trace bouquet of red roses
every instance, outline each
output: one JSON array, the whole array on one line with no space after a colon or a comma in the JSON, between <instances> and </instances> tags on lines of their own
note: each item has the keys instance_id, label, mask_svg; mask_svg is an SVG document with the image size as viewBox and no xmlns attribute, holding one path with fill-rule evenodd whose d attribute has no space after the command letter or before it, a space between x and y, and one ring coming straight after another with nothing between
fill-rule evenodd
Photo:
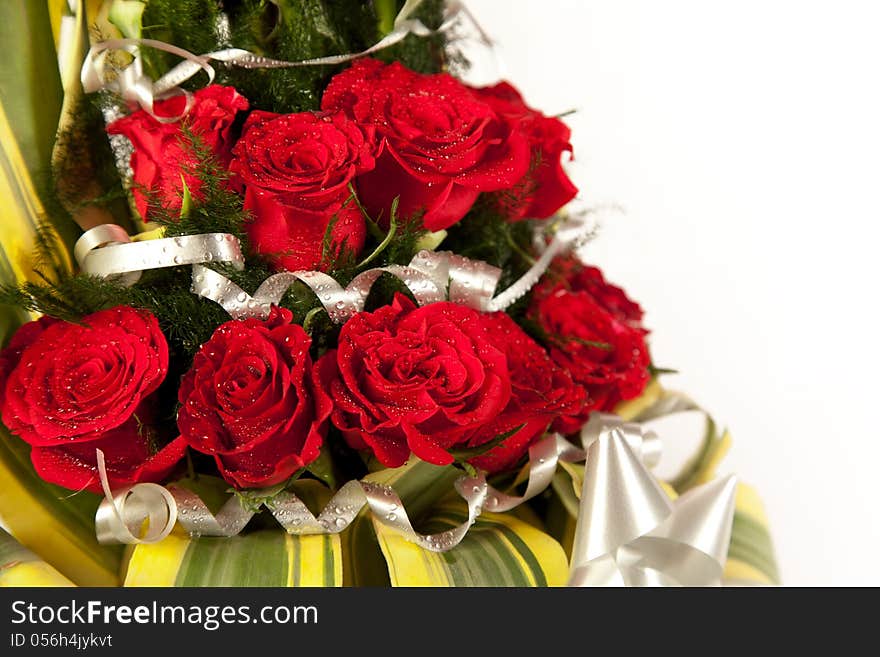
<instances>
[{"instance_id":1,"label":"bouquet of red roses","mask_svg":"<svg viewBox=\"0 0 880 657\"><path fill-rule=\"evenodd\" d=\"M467 65L457 47L468 12L439 2L357 2L345 9L323 2L113 1L67 15L69 59L82 78L66 80L61 126L53 141L50 186L18 209L33 225L34 275L7 276L2 301L38 316L17 328L0 356L0 413L9 434L2 438L0 516L21 542L11 582L213 585L421 585L710 584L728 580L770 582L776 577L759 506L733 478L714 479L714 470L730 439L707 417L702 449L675 480L664 483L651 473L660 441L650 422L670 414L701 412L690 399L659 386L639 305L578 257L596 229L563 165L572 152L566 123L529 106L511 83L473 88L452 74Z\"/></svg>"}]
</instances>

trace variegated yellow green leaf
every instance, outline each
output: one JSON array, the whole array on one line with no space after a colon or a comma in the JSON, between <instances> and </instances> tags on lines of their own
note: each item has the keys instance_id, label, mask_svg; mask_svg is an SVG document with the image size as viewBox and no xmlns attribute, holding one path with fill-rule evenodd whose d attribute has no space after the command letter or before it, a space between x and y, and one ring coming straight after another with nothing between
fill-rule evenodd
<instances>
[{"instance_id":1,"label":"variegated yellow green leaf","mask_svg":"<svg viewBox=\"0 0 880 657\"><path fill-rule=\"evenodd\" d=\"M45 482L36 475L29 458L28 446L3 429L0 433L0 510L4 523L21 543L29 548L75 583L84 586L113 586L119 583L119 570L122 554L122 546L99 545L95 535L94 520L100 497L87 492L75 493Z\"/></svg>"},{"instance_id":2,"label":"variegated yellow green leaf","mask_svg":"<svg viewBox=\"0 0 880 657\"><path fill-rule=\"evenodd\" d=\"M329 587L342 585L342 566L339 536L335 535L307 536L290 536L281 528L256 531L229 538L205 537L194 539L175 533L156 544L135 546L129 561L124 586L166 586L189 587L247 586L264 587Z\"/></svg>"},{"instance_id":3,"label":"variegated yellow green leaf","mask_svg":"<svg viewBox=\"0 0 880 657\"><path fill-rule=\"evenodd\" d=\"M719 464L729 450L732 442L729 432L718 433L714 420L707 414L704 438L698 451L681 470L681 471L670 483L680 493L707 482L714 478Z\"/></svg>"},{"instance_id":4,"label":"variegated yellow green leaf","mask_svg":"<svg viewBox=\"0 0 880 657\"><path fill-rule=\"evenodd\" d=\"M427 512L441 499L453 491L454 483L463 472L452 467L432 465L412 456L405 465L397 468L384 468L365 476L366 481L392 486L402 501L410 518L415 519Z\"/></svg>"},{"instance_id":5,"label":"variegated yellow green leaf","mask_svg":"<svg viewBox=\"0 0 880 657\"><path fill-rule=\"evenodd\" d=\"M26 170L32 174L43 170L48 163L54 142L63 96L47 2L0 2L0 42L4 45L5 55L0 62L0 99L9 122L14 128L15 140L23 154Z\"/></svg>"},{"instance_id":6,"label":"variegated yellow green leaf","mask_svg":"<svg viewBox=\"0 0 880 657\"><path fill-rule=\"evenodd\" d=\"M15 540L12 536L0 529L0 587L37 587L46 586L50 587L75 586L72 582L61 574L54 568Z\"/></svg>"},{"instance_id":7,"label":"variegated yellow green leaf","mask_svg":"<svg viewBox=\"0 0 880 657\"><path fill-rule=\"evenodd\" d=\"M291 536L277 525L271 528L247 532L232 538L203 537L195 539L176 531L158 543L137 545L131 552L124 579L125 586L180 586L334 587L343 584L343 561L340 535ZM328 490L316 481L301 481L296 483L295 492L313 510L324 505L330 497Z\"/></svg>"},{"instance_id":8,"label":"variegated yellow green leaf","mask_svg":"<svg viewBox=\"0 0 880 657\"><path fill-rule=\"evenodd\" d=\"M762 502L753 488L741 482L737 489L736 508L729 552L724 574L725 583L733 585L763 585L780 584L780 579L767 519Z\"/></svg>"},{"instance_id":9,"label":"variegated yellow green leaf","mask_svg":"<svg viewBox=\"0 0 880 657\"><path fill-rule=\"evenodd\" d=\"M398 468L381 468L364 478L369 481L393 486L400 497L411 520L416 521L452 491L454 482L461 472L453 468L431 465L414 457L405 465ZM349 586L390 586L389 570L382 553L369 513L361 513L342 535L344 567L344 585Z\"/></svg>"},{"instance_id":10,"label":"variegated yellow green leaf","mask_svg":"<svg viewBox=\"0 0 880 657\"><path fill-rule=\"evenodd\" d=\"M49 5L45 2L2 2L0 6L0 40L7 54L0 61L0 232L3 238L0 253L0 283L14 283L33 278L32 259L36 228L44 217L44 206L38 194L37 180L48 172L62 101L62 90L49 17ZM0 443L0 516L18 540L77 584L108 585L117 584L121 551L119 547L98 546L94 533L94 514L99 498L88 493L75 494L45 483L36 476L29 460L27 446L3 431ZM5 306L0 312L3 343L26 315ZM54 261L69 264L69 254L60 247ZM65 232L71 236L75 227L71 221Z\"/></svg>"},{"instance_id":11,"label":"variegated yellow green leaf","mask_svg":"<svg viewBox=\"0 0 880 657\"><path fill-rule=\"evenodd\" d=\"M425 550L374 521L374 526L386 561L392 586L512 586L516 587L561 586L565 584L568 568L567 558L561 545L549 535L509 513L503 514L484 513L471 528L461 543L450 551L438 553ZM466 518L462 510L445 506L438 509L432 519L425 527L428 532L444 531L463 522Z\"/></svg>"}]
</instances>

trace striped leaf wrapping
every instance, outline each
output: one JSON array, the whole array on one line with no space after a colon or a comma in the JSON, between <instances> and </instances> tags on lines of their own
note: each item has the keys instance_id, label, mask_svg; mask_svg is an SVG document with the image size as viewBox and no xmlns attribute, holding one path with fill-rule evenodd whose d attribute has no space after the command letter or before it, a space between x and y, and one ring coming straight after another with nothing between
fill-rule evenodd
<instances>
[{"instance_id":1,"label":"striped leaf wrapping","mask_svg":"<svg viewBox=\"0 0 880 657\"><path fill-rule=\"evenodd\" d=\"M342 563L339 536L292 536L278 529L266 529L231 538L205 537L194 539L175 533L155 545L140 545L135 548L129 561L124 582L125 586L168 586L191 587L242 586L253 587L291 587L298 586L321 587L342 586Z\"/></svg>"},{"instance_id":2,"label":"striped leaf wrapping","mask_svg":"<svg viewBox=\"0 0 880 657\"><path fill-rule=\"evenodd\" d=\"M0 2L0 42L4 45L6 56L0 59L0 200L0 235L0 282L21 282L34 276L32 259L36 228L44 218L44 205L38 193L47 175L63 100L63 93L49 19L47 2ZM85 585L114 585L119 583L118 573L123 549L119 546L99 546L94 534L94 513L100 498L89 493L75 494L44 482L36 475L29 461L27 445L4 430L0 437L0 517L20 542L51 564L73 582ZM5 343L14 329L29 317L24 313L4 305L0 310L0 339ZM58 226L67 239L77 227L71 220L66 226ZM70 260L63 247L55 254L62 263Z\"/></svg>"},{"instance_id":3,"label":"striped leaf wrapping","mask_svg":"<svg viewBox=\"0 0 880 657\"><path fill-rule=\"evenodd\" d=\"M0 529L0 587L35 587L39 586L56 587L69 587L74 585L71 581L62 575L51 565L17 542L12 536Z\"/></svg>"}]
</instances>

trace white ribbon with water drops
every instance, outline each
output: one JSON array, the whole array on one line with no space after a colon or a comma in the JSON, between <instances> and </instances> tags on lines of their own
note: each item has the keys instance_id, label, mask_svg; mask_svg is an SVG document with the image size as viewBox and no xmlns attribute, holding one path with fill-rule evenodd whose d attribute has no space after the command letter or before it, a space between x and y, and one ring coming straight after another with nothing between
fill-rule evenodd
<instances>
[{"instance_id":1,"label":"white ribbon with water drops","mask_svg":"<svg viewBox=\"0 0 880 657\"><path fill-rule=\"evenodd\" d=\"M176 122L186 115L192 103L192 95L179 86L202 71L206 73L208 85L216 78L211 61L248 69L292 68L343 64L375 53L395 45L410 35L426 37L448 32L456 26L462 17L467 18L476 30L481 42L491 45L491 40L465 6L459 2L447 2L442 23L437 29L430 29L419 20L412 17L424 0L408 0L395 18L393 30L372 46L362 51L294 61L270 59L239 48L229 48L197 55L177 46L153 39L120 38L101 41L90 48L81 71L81 82L86 93L108 90L119 94L130 107L139 107L161 123ZM154 82L144 74L140 49L145 46L180 56L184 60ZM154 101L176 95L186 95L186 103L182 113L176 116L157 116L154 111ZM132 62L122 69L113 67L108 60L108 54L115 50L122 50L132 55Z\"/></svg>"},{"instance_id":2,"label":"white ribbon with water drops","mask_svg":"<svg viewBox=\"0 0 880 657\"><path fill-rule=\"evenodd\" d=\"M526 491L521 495L508 495L488 486L483 476L458 478L454 486L468 506L468 519L459 526L434 535L421 535L413 527L399 496L390 486L364 481L350 481L340 488L316 518L294 493L284 490L262 504L288 533L296 535L331 534L345 530L365 507L379 523L425 549L436 552L450 551L464 539L484 508L497 512L511 510L547 488L560 461L586 463L569 579L570 586L647 585L711 586L719 584L728 548L733 519L736 482L733 476L716 480L692 490L671 503L647 467L659 459L659 441L653 433L634 423L625 423L615 416L595 413L581 432L581 448L554 433L530 447ZM191 536L234 536L243 530L255 513L232 496L215 515L194 492L174 486L166 489L154 484L137 484L111 494L103 461L99 456L99 471L105 495L95 521L100 542L149 543L161 540L173 529L174 517ZM139 533L148 519L144 535Z\"/></svg>"},{"instance_id":3,"label":"white ribbon with water drops","mask_svg":"<svg viewBox=\"0 0 880 657\"><path fill-rule=\"evenodd\" d=\"M136 284L143 270L192 265L192 292L220 304L234 319L267 317L273 304L278 304L289 287L298 281L308 286L316 295L333 322L342 324L363 309L372 286L382 274L390 274L403 282L420 306L448 299L486 313L504 310L526 294L538 281L556 256L580 247L594 236L584 213L573 213L560 223L552 240L538 259L523 276L499 294L494 294L502 270L484 262L470 259L448 252L421 251L414 256L408 266L390 265L364 270L344 287L329 275L319 271L282 272L268 277L252 296L222 274L206 266L211 263L227 263L241 270L245 265L237 238L229 234L216 233L155 239L132 242L124 229L113 224L100 225L84 233L75 245L74 253L83 273L106 278L114 277L122 285Z\"/></svg>"}]
</instances>

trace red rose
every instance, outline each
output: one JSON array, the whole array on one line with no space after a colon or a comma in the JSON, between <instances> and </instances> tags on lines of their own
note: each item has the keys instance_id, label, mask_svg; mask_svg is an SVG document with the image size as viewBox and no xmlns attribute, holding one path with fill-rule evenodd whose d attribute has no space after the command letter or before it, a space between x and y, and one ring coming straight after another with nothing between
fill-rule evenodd
<instances>
[{"instance_id":1,"label":"red rose","mask_svg":"<svg viewBox=\"0 0 880 657\"><path fill-rule=\"evenodd\" d=\"M411 452L427 462L442 465L454 461L449 450L464 443L495 420L511 399L511 386L505 353L493 344L478 311L446 301L417 308L407 297L397 294L392 304L370 312L359 312L341 328L337 351L330 351L320 360L322 375L331 374L331 379L323 379L334 400L332 420L352 447L359 449L370 448L381 463L389 467L397 467L405 463Z\"/></svg>"},{"instance_id":2,"label":"red rose","mask_svg":"<svg viewBox=\"0 0 880 657\"><path fill-rule=\"evenodd\" d=\"M107 128L108 133L124 135L131 141L133 148L130 164L133 171L133 193L137 209L143 219L148 220L148 199L143 190L155 193L164 208L176 210L180 208L182 197L182 175L191 194L198 199L200 195L201 181L190 172L197 166L197 160L184 141L183 125L197 136L205 147L210 149L224 167L229 164L231 143L230 131L237 112L248 109L248 101L233 88L216 85L212 85L193 93L193 102L185 118L178 122L163 123L141 110L114 121ZM161 117L175 117L183 113L186 103L185 96L179 95L154 103L154 113Z\"/></svg>"},{"instance_id":3,"label":"red rose","mask_svg":"<svg viewBox=\"0 0 880 657\"><path fill-rule=\"evenodd\" d=\"M3 383L2 417L5 425L32 446L31 456L38 473L45 480L75 489L101 490L96 473L96 447L107 454L109 479L113 486L148 480L154 481L166 474L183 455L183 444L177 441L157 450L156 440L150 440L152 395L166 376L168 365L168 346L155 317L146 311L121 306L84 317L81 325L45 318L22 326L0 357L0 379Z\"/></svg>"},{"instance_id":4,"label":"red rose","mask_svg":"<svg viewBox=\"0 0 880 657\"><path fill-rule=\"evenodd\" d=\"M511 222L531 217L540 219L549 217L574 198L578 190L563 170L561 159L564 152L572 153L570 141L571 131L560 119L546 116L526 105L518 90L505 81L494 86L474 90L478 98L490 105L501 118L526 135L532 154L532 164L530 170L517 182L512 191L501 195L501 203Z\"/></svg>"},{"instance_id":5,"label":"red rose","mask_svg":"<svg viewBox=\"0 0 880 657\"><path fill-rule=\"evenodd\" d=\"M562 288L575 292L587 292L606 310L618 320L647 333L642 325L643 311L639 304L629 298L623 289L606 281L600 269L596 267L584 265L574 257L565 257L554 260L549 273L536 289L536 295L550 294L556 290Z\"/></svg>"},{"instance_id":6,"label":"red rose","mask_svg":"<svg viewBox=\"0 0 880 657\"><path fill-rule=\"evenodd\" d=\"M451 226L467 213L480 193L511 188L526 173L529 163L529 148L524 136L507 122L501 120L487 103L480 100L473 91L448 74L420 75L397 63L387 64L363 58L332 79L322 98L322 109L341 110L358 123L375 126L381 141L381 153L374 170L361 177L358 186L361 201L374 217L387 217L393 198L400 196L399 214L406 219L421 211L425 212L422 221L426 229L436 231Z\"/></svg>"},{"instance_id":7,"label":"red rose","mask_svg":"<svg viewBox=\"0 0 880 657\"><path fill-rule=\"evenodd\" d=\"M7 375L2 411L3 422L13 432L33 446L52 446L92 440L100 437L108 430L124 424L133 414L142 401L157 389L166 375L168 366L168 346L155 317L146 311L121 306L86 316L82 325L58 321L44 320L26 325L18 332L32 341L25 347L15 338L7 349L14 356L6 362L13 367Z\"/></svg>"},{"instance_id":8,"label":"red rose","mask_svg":"<svg viewBox=\"0 0 880 657\"><path fill-rule=\"evenodd\" d=\"M143 424L146 408L143 404L134 416L121 426L107 431L99 438L85 442L78 442L55 447L33 447L31 453L31 459L37 473L44 480L72 490L87 490L100 494L102 489L97 472L96 448L104 453L106 471L112 489L140 482L162 482L185 455L186 443L180 436L155 452L156 432L152 425Z\"/></svg>"},{"instance_id":9,"label":"red rose","mask_svg":"<svg viewBox=\"0 0 880 657\"><path fill-rule=\"evenodd\" d=\"M560 417L581 414L586 398L585 390L573 382L570 374L551 360L546 351L524 332L506 313L497 312L483 316L482 324L486 329L492 343L504 349L507 357L512 393L510 403L490 427L469 442L469 446L477 446L497 436L522 426L517 432L488 452L470 461L474 466L490 472L497 472L509 469L515 465L533 443L543 435L552 421Z\"/></svg>"},{"instance_id":10,"label":"red rose","mask_svg":"<svg viewBox=\"0 0 880 657\"><path fill-rule=\"evenodd\" d=\"M351 198L350 185L357 176L375 167L373 128L361 128L341 114L322 115L313 113L276 115L265 112L253 112L245 123L243 135L234 148L234 159L230 168L237 184L245 188L245 208L252 212L254 220L246 226L255 250L269 257L280 270L314 270L321 265L323 240L329 224L334 221L330 239L337 253L342 247L357 254L362 249L366 235L365 221L359 208Z\"/></svg>"},{"instance_id":11,"label":"red rose","mask_svg":"<svg viewBox=\"0 0 880 657\"><path fill-rule=\"evenodd\" d=\"M530 313L547 335L551 356L557 364L569 371L574 381L586 388L589 398L579 419L562 418L555 423L554 428L565 433L577 431L592 410L610 411L622 400L634 398L644 390L649 378L648 368L650 361L643 331L619 320L586 291L572 291L559 286L546 296L535 295Z\"/></svg>"},{"instance_id":12,"label":"red rose","mask_svg":"<svg viewBox=\"0 0 880 657\"><path fill-rule=\"evenodd\" d=\"M324 438L332 405L329 396L317 382L309 351L311 340L300 325L293 324L291 311L274 307L267 321L255 319L229 321L217 328L210 340L200 348L189 371L183 378L179 392L178 426L186 442L198 451L214 455L218 468L225 479L239 488L270 486L287 480L293 473L317 458Z\"/></svg>"}]
</instances>

